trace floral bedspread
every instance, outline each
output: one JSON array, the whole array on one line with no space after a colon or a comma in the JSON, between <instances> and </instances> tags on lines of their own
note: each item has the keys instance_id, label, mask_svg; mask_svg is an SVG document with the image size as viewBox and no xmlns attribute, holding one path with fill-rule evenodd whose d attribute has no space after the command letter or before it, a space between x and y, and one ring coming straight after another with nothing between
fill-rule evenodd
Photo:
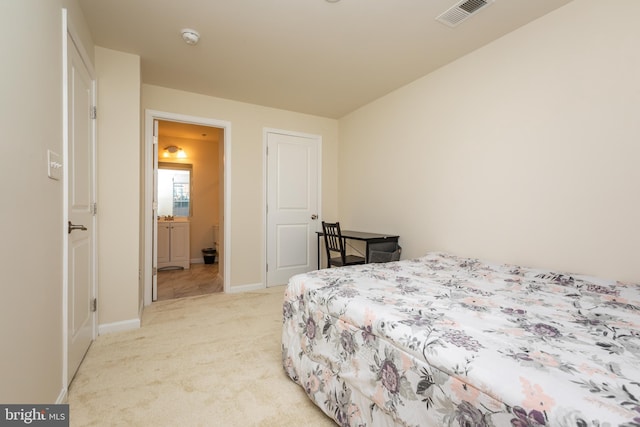
<instances>
[{"instance_id":1,"label":"floral bedspread","mask_svg":"<svg viewBox=\"0 0 640 427\"><path fill-rule=\"evenodd\" d=\"M283 308L283 364L286 372L326 414L342 426L599 426L640 426L640 285L507 265L496 265L440 253L433 253L421 258L391 263L325 269L293 277L286 289Z\"/></svg>"}]
</instances>

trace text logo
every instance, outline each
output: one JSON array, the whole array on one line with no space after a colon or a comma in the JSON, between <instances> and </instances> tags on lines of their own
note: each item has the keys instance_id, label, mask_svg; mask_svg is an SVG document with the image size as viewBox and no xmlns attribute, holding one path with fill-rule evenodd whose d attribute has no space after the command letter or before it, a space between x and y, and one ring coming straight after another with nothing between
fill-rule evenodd
<instances>
[{"instance_id":1,"label":"text logo","mask_svg":"<svg viewBox=\"0 0 640 427\"><path fill-rule=\"evenodd\" d=\"M14 405L0 405L0 427L9 426L25 426L54 427L69 427L69 404L47 405Z\"/></svg>"}]
</instances>

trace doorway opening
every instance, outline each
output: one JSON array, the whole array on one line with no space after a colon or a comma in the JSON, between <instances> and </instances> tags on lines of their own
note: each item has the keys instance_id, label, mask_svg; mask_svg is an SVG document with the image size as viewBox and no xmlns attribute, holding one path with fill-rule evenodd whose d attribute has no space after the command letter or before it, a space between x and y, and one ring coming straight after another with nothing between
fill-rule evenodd
<instances>
[{"instance_id":1,"label":"doorway opening","mask_svg":"<svg viewBox=\"0 0 640 427\"><path fill-rule=\"evenodd\" d=\"M229 286L228 267L229 219L230 201L230 123L212 119L147 110L145 120L145 214L144 277L144 304L149 305L152 301L196 295L213 292L226 292ZM215 257L211 258L211 251L215 251Z\"/></svg>"}]
</instances>

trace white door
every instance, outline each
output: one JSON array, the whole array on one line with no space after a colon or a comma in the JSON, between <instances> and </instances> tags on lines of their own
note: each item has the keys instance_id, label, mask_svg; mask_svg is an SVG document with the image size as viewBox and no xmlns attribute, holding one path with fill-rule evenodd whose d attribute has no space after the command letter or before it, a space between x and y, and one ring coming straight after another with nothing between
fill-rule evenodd
<instances>
[{"instance_id":1,"label":"white door","mask_svg":"<svg viewBox=\"0 0 640 427\"><path fill-rule=\"evenodd\" d=\"M319 167L320 137L314 136L303 136L272 131L266 133L267 145L267 286L285 285L291 276L315 269L317 254L316 232L318 230L319 196Z\"/></svg>"},{"instance_id":2,"label":"white door","mask_svg":"<svg viewBox=\"0 0 640 427\"><path fill-rule=\"evenodd\" d=\"M157 300L158 259L161 255L158 252L158 231L159 233L158 226L158 132L159 124L158 120L153 120L153 148L152 152L153 160L153 190L152 213L152 234L153 238L152 247L152 302ZM169 261L168 231L167 234L167 246L166 244L167 254L162 254L162 256L166 258L166 262L162 257L164 263Z\"/></svg>"},{"instance_id":3,"label":"white door","mask_svg":"<svg viewBox=\"0 0 640 427\"><path fill-rule=\"evenodd\" d=\"M94 104L94 82L72 39L68 35L68 69L68 122L67 185L68 223L66 224L68 240L68 285L67 289L68 307L67 329L68 343L68 383L73 378L94 337L95 321L94 291L95 273L95 222L94 218L95 184L94 165L95 157L94 126L92 115Z\"/></svg>"}]
</instances>

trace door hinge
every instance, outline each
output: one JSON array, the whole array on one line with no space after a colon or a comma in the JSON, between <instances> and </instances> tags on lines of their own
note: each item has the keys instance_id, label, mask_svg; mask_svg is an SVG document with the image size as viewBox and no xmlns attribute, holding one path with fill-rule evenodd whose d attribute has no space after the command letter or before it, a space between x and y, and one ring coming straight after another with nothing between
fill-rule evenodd
<instances>
[{"instance_id":1,"label":"door hinge","mask_svg":"<svg viewBox=\"0 0 640 427\"><path fill-rule=\"evenodd\" d=\"M267 274L269 270L269 267L267 263L266 265L266 270Z\"/></svg>"},{"instance_id":2,"label":"door hinge","mask_svg":"<svg viewBox=\"0 0 640 427\"><path fill-rule=\"evenodd\" d=\"M92 203L92 205L91 210L93 215L97 215L97 203L93 202L95 203Z\"/></svg>"},{"instance_id":3,"label":"door hinge","mask_svg":"<svg viewBox=\"0 0 640 427\"><path fill-rule=\"evenodd\" d=\"M92 106L91 108L90 106L90 115L91 119L96 119L97 117L97 108L96 106Z\"/></svg>"},{"instance_id":4,"label":"door hinge","mask_svg":"<svg viewBox=\"0 0 640 427\"><path fill-rule=\"evenodd\" d=\"M157 267L153 267L152 272L153 276L156 276L158 271Z\"/></svg>"},{"instance_id":5,"label":"door hinge","mask_svg":"<svg viewBox=\"0 0 640 427\"><path fill-rule=\"evenodd\" d=\"M97 310L97 298L94 298L91 302L91 310L92 312L96 312Z\"/></svg>"}]
</instances>

